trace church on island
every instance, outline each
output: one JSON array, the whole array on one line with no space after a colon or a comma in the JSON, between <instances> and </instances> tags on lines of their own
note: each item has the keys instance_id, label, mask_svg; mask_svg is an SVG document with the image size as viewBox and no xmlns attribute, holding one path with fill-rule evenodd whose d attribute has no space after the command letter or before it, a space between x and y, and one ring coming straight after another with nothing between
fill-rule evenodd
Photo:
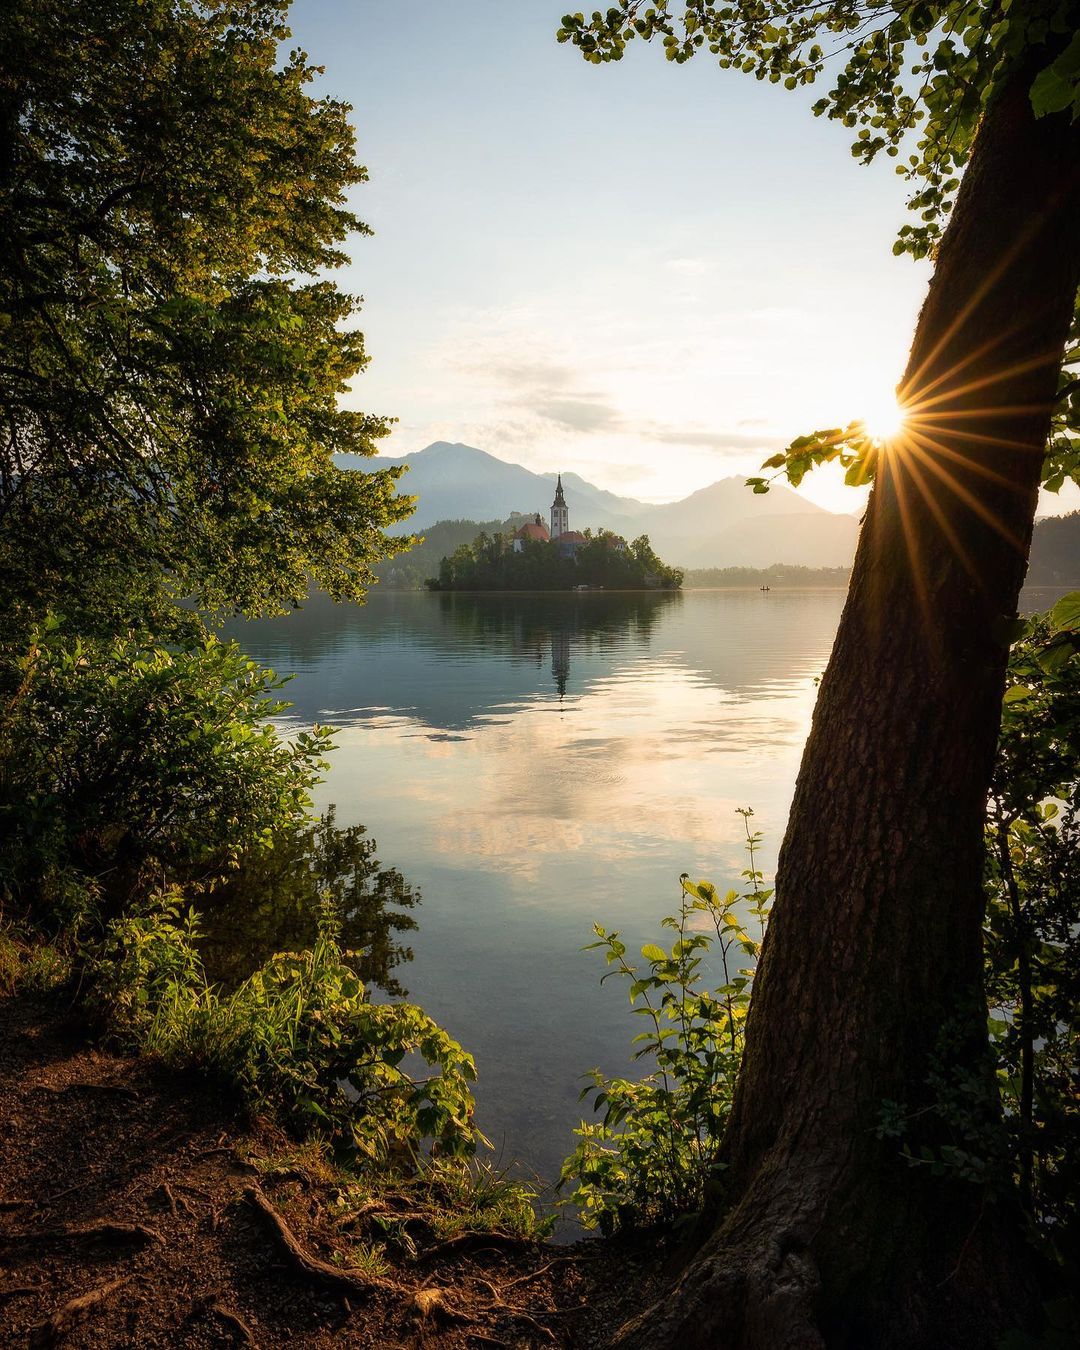
<instances>
[{"instance_id":1,"label":"church on island","mask_svg":"<svg viewBox=\"0 0 1080 1350\"><path fill-rule=\"evenodd\" d=\"M550 530L543 522L540 513L535 514L535 519L524 524L513 535L513 550L517 553L523 552L526 541L549 543L554 542L563 556L575 557L579 549L588 542L585 535L569 528L569 514L559 473L555 495L550 511ZM606 533L602 536L610 541L610 546L621 552L626 550L626 542L621 537Z\"/></svg>"}]
</instances>

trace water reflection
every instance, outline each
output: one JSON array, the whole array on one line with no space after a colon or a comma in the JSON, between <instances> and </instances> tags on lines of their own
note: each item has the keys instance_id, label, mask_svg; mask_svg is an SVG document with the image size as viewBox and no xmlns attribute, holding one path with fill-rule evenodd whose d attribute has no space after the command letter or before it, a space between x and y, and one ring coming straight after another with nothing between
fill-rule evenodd
<instances>
[{"instance_id":1,"label":"water reflection","mask_svg":"<svg viewBox=\"0 0 1080 1350\"><path fill-rule=\"evenodd\" d=\"M398 940L398 935L417 931L416 920L409 912L421 899L396 868L383 866L376 856L376 844L359 824L339 830L332 807L317 823L276 837L272 848L252 857L200 905L203 928L200 949L210 980L231 990L277 952L302 950L313 944L320 922L330 921L339 929L344 947L363 952L356 967L364 981L398 997L407 992L393 972L412 957L412 949Z\"/></svg>"},{"instance_id":2,"label":"water reflection","mask_svg":"<svg viewBox=\"0 0 1080 1350\"><path fill-rule=\"evenodd\" d=\"M744 866L739 806L752 805L767 841L766 871L778 845L815 696L814 678L824 669L843 599L841 591L674 594L434 595L373 593L367 606L335 606L319 598L286 620L253 622L235 631L252 655L298 677L288 688L295 725L319 720L339 727L338 744L318 805L337 803L342 823L363 822L424 895L423 927L408 937L416 956L408 972L409 993L478 1057L478 1122L503 1151L552 1178L572 1143L581 1073L596 1064L613 1073L630 1070L628 1042L634 1031L624 998L599 987L596 961L580 952L595 920L619 929L631 950L657 937L659 920L677 900L679 873L710 878L726 890ZM234 927L243 941L245 910L238 905Z\"/></svg>"}]
</instances>

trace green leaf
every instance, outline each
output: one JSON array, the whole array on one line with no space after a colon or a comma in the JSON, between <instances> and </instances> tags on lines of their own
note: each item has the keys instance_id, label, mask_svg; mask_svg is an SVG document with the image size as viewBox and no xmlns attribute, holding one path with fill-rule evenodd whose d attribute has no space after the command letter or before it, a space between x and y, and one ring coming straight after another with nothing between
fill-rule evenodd
<instances>
[{"instance_id":1,"label":"green leaf","mask_svg":"<svg viewBox=\"0 0 1080 1350\"><path fill-rule=\"evenodd\" d=\"M1060 599L1051 609L1049 613L1050 624L1056 631L1080 631L1080 591L1074 591Z\"/></svg>"}]
</instances>

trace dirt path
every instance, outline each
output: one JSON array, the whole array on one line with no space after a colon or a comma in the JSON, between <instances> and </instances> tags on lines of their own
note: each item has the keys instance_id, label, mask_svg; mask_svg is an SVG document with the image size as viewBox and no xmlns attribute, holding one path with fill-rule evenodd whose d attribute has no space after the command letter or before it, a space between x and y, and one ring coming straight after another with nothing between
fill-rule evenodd
<instances>
[{"instance_id":1,"label":"dirt path","mask_svg":"<svg viewBox=\"0 0 1080 1350\"><path fill-rule=\"evenodd\" d=\"M340 1208L340 1183L295 1170L266 1174L259 1161L284 1143L279 1134L246 1120L205 1081L97 1050L65 1012L40 1001L0 999L0 1344L7 1346L136 1347L272 1346L399 1347L599 1346L638 1300L631 1291L645 1291L644 1260L599 1244L568 1249L474 1235L442 1242L432 1238L381 1270L351 1259L347 1237L333 1217Z\"/></svg>"}]
</instances>

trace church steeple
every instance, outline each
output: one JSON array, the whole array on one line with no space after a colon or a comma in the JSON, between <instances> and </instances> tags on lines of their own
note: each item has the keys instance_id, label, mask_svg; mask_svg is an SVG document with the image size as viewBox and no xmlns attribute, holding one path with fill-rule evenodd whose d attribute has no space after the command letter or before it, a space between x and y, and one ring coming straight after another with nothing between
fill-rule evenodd
<instances>
[{"instance_id":1,"label":"church steeple","mask_svg":"<svg viewBox=\"0 0 1080 1350\"><path fill-rule=\"evenodd\" d=\"M568 510L562 486L560 472L558 476L556 492L551 509L551 524L550 535L553 540L568 531Z\"/></svg>"}]
</instances>

